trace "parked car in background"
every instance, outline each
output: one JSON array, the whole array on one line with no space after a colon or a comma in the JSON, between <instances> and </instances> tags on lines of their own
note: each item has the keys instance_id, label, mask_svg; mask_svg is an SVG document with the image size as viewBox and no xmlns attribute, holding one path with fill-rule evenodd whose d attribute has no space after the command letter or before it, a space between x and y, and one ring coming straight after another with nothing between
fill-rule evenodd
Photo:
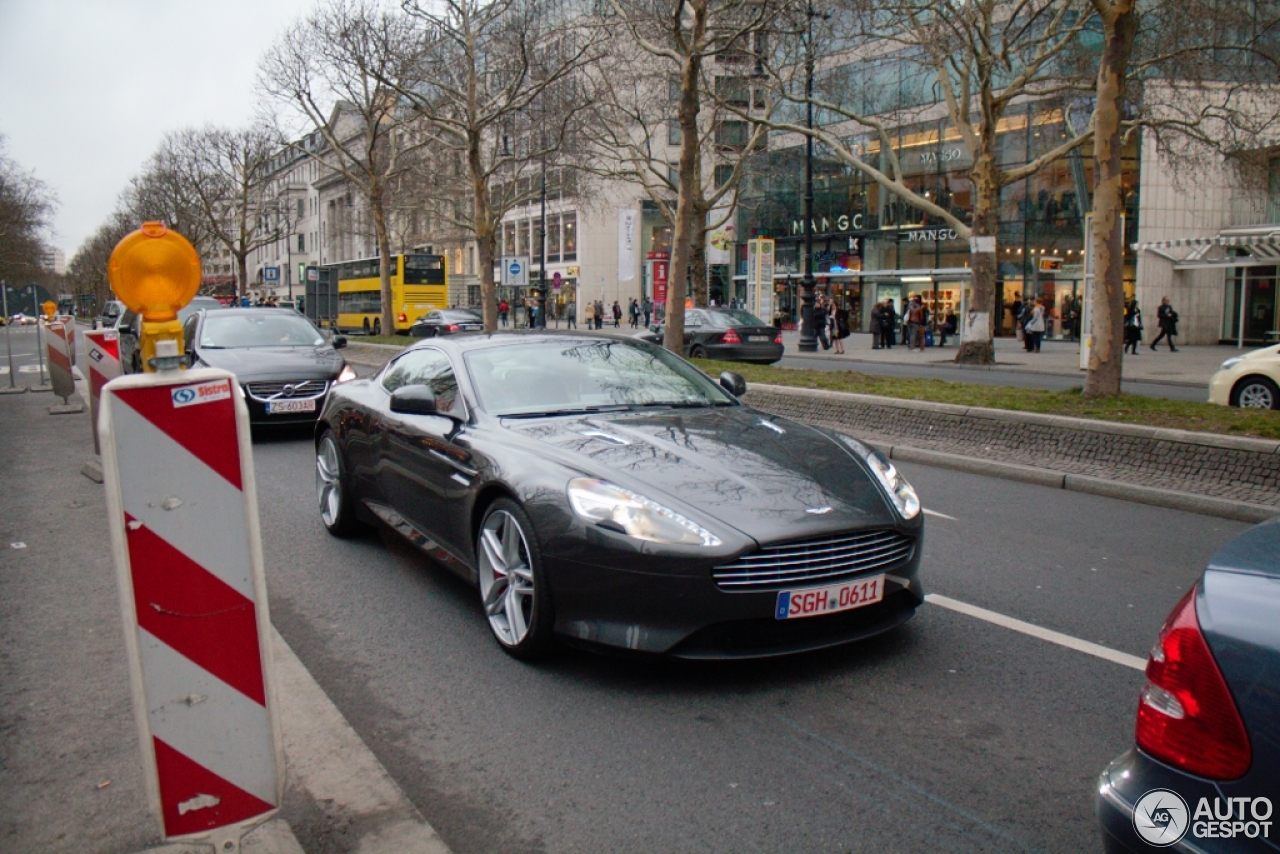
<instances>
[{"instance_id":1,"label":"parked car in background","mask_svg":"<svg viewBox=\"0 0 1280 854\"><path fill-rule=\"evenodd\" d=\"M1225 360L1209 382L1209 402L1224 405L1263 409L1280 410L1280 345L1266 347Z\"/></svg>"},{"instance_id":2,"label":"parked car in background","mask_svg":"<svg viewBox=\"0 0 1280 854\"><path fill-rule=\"evenodd\" d=\"M141 373L143 369L139 345L141 326L141 316L130 310L126 309L117 322L116 328L119 333L119 342L121 366L125 373ZM223 305L215 298L197 296L178 312L178 321L183 322L202 309L222 310Z\"/></svg>"},{"instance_id":3,"label":"parked car in background","mask_svg":"<svg viewBox=\"0 0 1280 854\"><path fill-rule=\"evenodd\" d=\"M200 310L185 319L183 334L193 367L213 367L231 371L244 391L251 424L293 424L314 422L334 385L357 377L337 351L346 346L345 336L336 335L329 339L312 322L291 308L259 307Z\"/></svg>"},{"instance_id":4,"label":"parked car in background","mask_svg":"<svg viewBox=\"0 0 1280 854\"><path fill-rule=\"evenodd\" d=\"M746 310L716 307L686 309L684 313L684 355L690 358L715 359L746 362L772 363L782 359L784 349L781 330L769 325ZM639 337L660 345L663 338L664 328L660 323Z\"/></svg>"},{"instance_id":5,"label":"parked car in background","mask_svg":"<svg viewBox=\"0 0 1280 854\"><path fill-rule=\"evenodd\" d=\"M1242 533L1219 550L1191 590L1174 606L1151 652L1138 705L1135 746L1114 760L1099 778L1096 804L1106 852L1145 852L1157 847L1190 852L1280 852L1280 519L1274 519Z\"/></svg>"},{"instance_id":6,"label":"parked car in background","mask_svg":"<svg viewBox=\"0 0 1280 854\"><path fill-rule=\"evenodd\" d=\"M13 315L10 321L13 325L25 326L26 325L35 325L37 322L37 318L33 316L20 313L18 313Z\"/></svg>"},{"instance_id":7,"label":"parked car in background","mask_svg":"<svg viewBox=\"0 0 1280 854\"><path fill-rule=\"evenodd\" d=\"M444 337L415 343L373 377L344 384L333 391L316 428L317 489L321 519L331 533L342 537L378 520L472 584L492 633L503 650L519 658L537 657L558 637L569 643L690 658L769 656L834 646L890 630L908 620L924 599L919 579L923 514L916 492L884 456L851 436L765 414L739 402L747 386L740 376L725 371L718 383L675 354L633 338L566 332L518 332Z\"/></svg>"},{"instance_id":8,"label":"parked car in background","mask_svg":"<svg viewBox=\"0 0 1280 854\"><path fill-rule=\"evenodd\" d=\"M464 332L481 331L483 327L483 319L481 315L469 309L437 309L431 311L413 323L409 331L411 337L420 338L454 334Z\"/></svg>"}]
</instances>

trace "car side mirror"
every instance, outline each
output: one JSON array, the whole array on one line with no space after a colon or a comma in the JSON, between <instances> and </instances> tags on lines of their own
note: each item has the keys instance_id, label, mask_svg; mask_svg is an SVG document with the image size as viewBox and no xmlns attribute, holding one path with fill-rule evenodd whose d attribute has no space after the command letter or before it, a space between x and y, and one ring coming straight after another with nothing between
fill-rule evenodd
<instances>
[{"instance_id":1,"label":"car side mirror","mask_svg":"<svg viewBox=\"0 0 1280 854\"><path fill-rule=\"evenodd\" d=\"M434 415L443 414L438 411L435 395L429 386L422 385L411 385L401 387L392 392L390 400L390 411L403 414Z\"/></svg>"},{"instance_id":2,"label":"car side mirror","mask_svg":"<svg viewBox=\"0 0 1280 854\"><path fill-rule=\"evenodd\" d=\"M342 349L347 347L348 343L346 336L339 334L333 334L331 341L331 345L336 349Z\"/></svg>"},{"instance_id":3,"label":"car side mirror","mask_svg":"<svg viewBox=\"0 0 1280 854\"><path fill-rule=\"evenodd\" d=\"M720 374L719 383L724 389L728 391L736 397L741 397L747 392L747 385L745 380L741 375L729 371L725 371Z\"/></svg>"}]
</instances>

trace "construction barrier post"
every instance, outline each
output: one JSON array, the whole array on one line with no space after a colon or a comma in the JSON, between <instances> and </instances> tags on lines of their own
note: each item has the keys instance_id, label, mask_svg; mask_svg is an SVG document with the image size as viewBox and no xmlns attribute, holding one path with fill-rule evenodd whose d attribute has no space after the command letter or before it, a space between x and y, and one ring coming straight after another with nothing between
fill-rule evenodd
<instances>
[{"instance_id":1,"label":"construction barrier post","mask_svg":"<svg viewBox=\"0 0 1280 854\"><path fill-rule=\"evenodd\" d=\"M104 384L122 375L119 350L119 333L114 330L92 330L85 333L91 417L95 454L101 455L98 424L101 392Z\"/></svg>"},{"instance_id":2,"label":"construction barrier post","mask_svg":"<svg viewBox=\"0 0 1280 854\"><path fill-rule=\"evenodd\" d=\"M74 405L68 401L75 393L75 389L66 328L62 322L54 321L47 326L46 344L50 381L54 393L63 399L63 404L50 407L50 414L65 414L82 412L83 408L78 401Z\"/></svg>"},{"instance_id":3,"label":"construction barrier post","mask_svg":"<svg viewBox=\"0 0 1280 854\"><path fill-rule=\"evenodd\" d=\"M243 833L276 813L282 798L283 765L270 654L269 620L247 409L233 375L222 370L169 370L118 377L102 387L100 428L104 482L137 719L150 799L166 839L211 841L220 852L236 851ZM171 342L162 342L158 356L170 356Z\"/></svg>"}]
</instances>

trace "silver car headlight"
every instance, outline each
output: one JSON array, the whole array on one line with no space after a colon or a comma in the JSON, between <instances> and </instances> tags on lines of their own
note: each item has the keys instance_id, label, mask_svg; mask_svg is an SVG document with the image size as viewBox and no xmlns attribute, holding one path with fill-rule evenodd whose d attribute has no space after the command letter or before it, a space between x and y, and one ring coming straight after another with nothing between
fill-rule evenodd
<instances>
[{"instance_id":1,"label":"silver car headlight","mask_svg":"<svg viewBox=\"0 0 1280 854\"><path fill-rule=\"evenodd\" d=\"M883 487L904 519L910 520L920 513L921 505L916 491L890 461L879 452L851 437L841 435L841 439L857 454L864 459Z\"/></svg>"},{"instance_id":2,"label":"silver car headlight","mask_svg":"<svg viewBox=\"0 0 1280 854\"><path fill-rule=\"evenodd\" d=\"M357 378L357 375L353 368L349 365L344 365L339 375L335 380L335 384L339 384L351 381Z\"/></svg>"},{"instance_id":3,"label":"silver car headlight","mask_svg":"<svg viewBox=\"0 0 1280 854\"><path fill-rule=\"evenodd\" d=\"M567 494L571 507L579 516L592 522L603 523L619 529L634 538L655 543L711 546L718 546L723 543L719 538L691 520L649 499L611 483L593 478L576 478L568 483Z\"/></svg>"},{"instance_id":4,"label":"silver car headlight","mask_svg":"<svg viewBox=\"0 0 1280 854\"><path fill-rule=\"evenodd\" d=\"M1244 357L1240 356L1227 359L1220 365L1220 370L1227 370L1242 362Z\"/></svg>"}]
</instances>

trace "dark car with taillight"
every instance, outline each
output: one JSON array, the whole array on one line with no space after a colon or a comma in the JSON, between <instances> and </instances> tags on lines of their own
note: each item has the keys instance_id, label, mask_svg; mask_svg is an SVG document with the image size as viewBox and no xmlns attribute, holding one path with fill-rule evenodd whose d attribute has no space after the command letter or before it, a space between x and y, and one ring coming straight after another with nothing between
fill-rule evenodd
<instances>
[{"instance_id":1,"label":"dark car with taillight","mask_svg":"<svg viewBox=\"0 0 1280 854\"><path fill-rule=\"evenodd\" d=\"M483 319L478 313L465 309L436 309L416 320L409 330L410 337L427 338L483 330Z\"/></svg>"},{"instance_id":2,"label":"dark car with taillight","mask_svg":"<svg viewBox=\"0 0 1280 854\"><path fill-rule=\"evenodd\" d=\"M216 367L234 373L244 394L252 424L279 425L314 423L334 386L355 378L356 374L336 350L346 346L346 339L338 334L329 340L307 318L290 308L256 307L198 311L183 323L185 346L194 367Z\"/></svg>"},{"instance_id":3,"label":"dark car with taillight","mask_svg":"<svg viewBox=\"0 0 1280 854\"><path fill-rule=\"evenodd\" d=\"M759 318L744 309L712 307L686 309L684 313L684 354L691 358L763 363L774 363L782 358L784 349L781 330L766 324ZM642 337L654 343L661 343L664 329L660 323Z\"/></svg>"},{"instance_id":4,"label":"dark car with taillight","mask_svg":"<svg viewBox=\"0 0 1280 854\"><path fill-rule=\"evenodd\" d=\"M1151 652L1138 705L1135 746L1114 760L1099 778L1096 806L1107 852L1144 852L1156 848L1192 852L1280 852L1280 682L1280 518L1252 528L1220 548L1192 589L1174 606Z\"/></svg>"}]
</instances>

